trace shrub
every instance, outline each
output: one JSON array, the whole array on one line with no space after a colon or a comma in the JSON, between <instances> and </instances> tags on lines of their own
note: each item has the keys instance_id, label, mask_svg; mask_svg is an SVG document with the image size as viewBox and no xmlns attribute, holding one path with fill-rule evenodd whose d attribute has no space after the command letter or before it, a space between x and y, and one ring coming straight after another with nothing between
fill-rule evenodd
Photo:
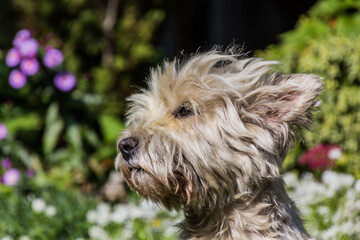
<instances>
[{"instance_id":1,"label":"shrub","mask_svg":"<svg viewBox=\"0 0 360 240\"><path fill-rule=\"evenodd\" d=\"M290 155L286 162L288 168L294 167L296 160L304 149L308 149L320 143L340 145L344 152L342 157L336 163L336 167L340 170L354 173L356 177L360 177L360 114L360 67L359 63L360 59L360 1L352 0L345 1L339 0L320 0L310 10L306 16L301 16L295 29L281 35L281 40L279 44L270 46L264 51L259 51L258 55L267 59L277 59L284 63L278 68L285 73L314 73L324 78L325 90L321 97L322 103L316 116L316 123L310 132L303 131L304 142L295 147L295 152Z\"/></svg>"},{"instance_id":2,"label":"shrub","mask_svg":"<svg viewBox=\"0 0 360 240\"><path fill-rule=\"evenodd\" d=\"M293 173L289 172L283 175L288 188L290 195L299 207L305 221L305 226L312 236L320 239L333 240L351 240L360 238L360 229L357 227L360 223L360 204L359 200L360 194L360 180L355 181L354 177L348 174L338 173L327 170L322 173L320 181L315 179L312 173L307 172L299 178Z\"/></svg>"},{"instance_id":3,"label":"shrub","mask_svg":"<svg viewBox=\"0 0 360 240\"><path fill-rule=\"evenodd\" d=\"M5 49L0 49L0 78L8 81L0 81L0 125L0 133L4 135L6 130L6 137L0 135L0 158L9 157L18 168L26 169L30 167L36 171L36 181L40 184L55 182L61 186L86 183L90 181L98 186L104 183L116 152L116 138L123 128L124 97L136 89L130 86L139 84L147 74L148 66L154 64L160 56L159 50L152 43L155 30L164 17L164 12L153 3L144 4L140 1L78 1L59 0L21 1L17 0L5 3L0 12L15 12L13 21L19 26L29 29L18 33L17 37L13 40L16 29L0 28L0 35L6 36L0 40ZM24 47L19 47L19 41L28 40ZM113 6L115 2L120 5Z\"/></svg>"},{"instance_id":4,"label":"shrub","mask_svg":"<svg viewBox=\"0 0 360 240\"><path fill-rule=\"evenodd\" d=\"M0 236L10 236L14 239L18 239L22 236L26 236L31 239L47 240L48 239L75 239L88 236L88 229L91 225L86 220L86 214L87 210L95 206L95 200L90 197L87 197L73 190L62 191L53 187L47 188L38 188L32 185L23 183L15 187L9 187L4 185L0 185L0 205L5 207L0 208L1 221L0 222Z\"/></svg>"},{"instance_id":5,"label":"shrub","mask_svg":"<svg viewBox=\"0 0 360 240\"><path fill-rule=\"evenodd\" d=\"M132 203L126 204L116 204L112 206L108 203L95 201L94 196L87 196L76 190L65 190L54 187L40 187L28 182L25 178L20 180L16 186L12 186L0 185L0 205L5 207L0 208L0 239L22 239L37 239L41 240L54 239L81 239L104 240L110 239L135 240L172 240L176 239L176 230L172 225L179 220L179 215L174 212L169 213L156 205L151 203L142 201L136 205Z\"/></svg>"},{"instance_id":6,"label":"shrub","mask_svg":"<svg viewBox=\"0 0 360 240\"><path fill-rule=\"evenodd\" d=\"M170 213L163 209L159 208L156 204L142 200L138 205L131 204L116 204L113 207L106 203L101 203L94 209L88 211L86 217L91 226L88 231L89 235L91 239L97 239L101 240L108 239L139 240L172 240L176 239L177 231L173 225L180 220L178 214L174 211Z\"/></svg>"}]
</instances>

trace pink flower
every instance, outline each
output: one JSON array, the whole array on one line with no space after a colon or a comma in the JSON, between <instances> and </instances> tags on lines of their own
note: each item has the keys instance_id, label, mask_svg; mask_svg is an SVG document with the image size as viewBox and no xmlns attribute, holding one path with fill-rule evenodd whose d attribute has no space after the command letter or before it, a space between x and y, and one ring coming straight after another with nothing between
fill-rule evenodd
<instances>
[{"instance_id":1,"label":"pink flower","mask_svg":"<svg viewBox=\"0 0 360 240\"><path fill-rule=\"evenodd\" d=\"M37 59L33 58L34 59L23 59L21 62L20 68L22 72L26 75L30 76L34 75L39 71L39 67L40 67L39 63Z\"/></svg>"},{"instance_id":2,"label":"pink flower","mask_svg":"<svg viewBox=\"0 0 360 240\"><path fill-rule=\"evenodd\" d=\"M11 49L10 49L6 57L6 62L7 66L12 67L14 67L18 65L21 60L21 56L19 51L17 50L19 49L13 48Z\"/></svg>"},{"instance_id":3,"label":"pink flower","mask_svg":"<svg viewBox=\"0 0 360 240\"><path fill-rule=\"evenodd\" d=\"M56 49L49 49L46 53L43 60L45 66L49 68L53 68L59 65L63 62L63 55L61 51Z\"/></svg>"},{"instance_id":4,"label":"pink flower","mask_svg":"<svg viewBox=\"0 0 360 240\"><path fill-rule=\"evenodd\" d=\"M36 54L38 50L39 45L37 41L34 39L33 38L23 41L19 47L20 52L22 56L22 57L26 57L31 58L35 57Z\"/></svg>"},{"instance_id":5,"label":"pink flower","mask_svg":"<svg viewBox=\"0 0 360 240\"><path fill-rule=\"evenodd\" d=\"M5 125L1 123L0 124L0 140L5 139L7 137L8 131Z\"/></svg>"},{"instance_id":6,"label":"pink flower","mask_svg":"<svg viewBox=\"0 0 360 240\"><path fill-rule=\"evenodd\" d=\"M13 41L13 45L18 48L19 48L22 43L31 37L31 34L29 30L25 29L24 29L22 30L21 30L16 34L14 39Z\"/></svg>"},{"instance_id":7,"label":"pink flower","mask_svg":"<svg viewBox=\"0 0 360 240\"><path fill-rule=\"evenodd\" d=\"M56 75L54 79L54 83L56 87L60 90L64 92L67 92L71 90L75 87L76 83L76 79L74 75L69 73L61 73L57 75Z\"/></svg>"},{"instance_id":8,"label":"pink flower","mask_svg":"<svg viewBox=\"0 0 360 240\"><path fill-rule=\"evenodd\" d=\"M26 76L20 71L16 69L14 69L10 74L9 79L9 83L13 88L18 89L22 88L26 84L27 80Z\"/></svg>"},{"instance_id":9,"label":"pink flower","mask_svg":"<svg viewBox=\"0 0 360 240\"><path fill-rule=\"evenodd\" d=\"M9 169L3 174L2 179L3 184L7 185L8 186L13 186L17 184L19 180L21 175L19 170L17 169Z\"/></svg>"},{"instance_id":10,"label":"pink flower","mask_svg":"<svg viewBox=\"0 0 360 240\"><path fill-rule=\"evenodd\" d=\"M339 146L331 144L321 144L311 149L303 155L301 157L299 162L301 165L305 165L309 167L311 170L319 169L324 170L330 168L334 165L334 161L335 159L340 157L341 155L341 149Z\"/></svg>"}]
</instances>

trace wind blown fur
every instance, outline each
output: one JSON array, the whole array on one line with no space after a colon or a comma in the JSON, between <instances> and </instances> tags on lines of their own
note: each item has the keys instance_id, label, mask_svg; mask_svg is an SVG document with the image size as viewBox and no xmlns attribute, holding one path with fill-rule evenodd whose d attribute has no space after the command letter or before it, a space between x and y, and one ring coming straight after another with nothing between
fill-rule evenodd
<instances>
[{"instance_id":1,"label":"wind blown fur","mask_svg":"<svg viewBox=\"0 0 360 240\"><path fill-rule=\"evenodd\" d=\"M322 82L318 76L309 74L282 75L271 71L271 66L279 63L274 61L266 61L256 58L245 58L234 50L222 51L215 50L195 55L185 61L177 61L167 62L152 71L148 81L148 88L129 97L129 108L127 114L127 128L119 139L119 147L122 152L117 155L115 166L119 168L130 187L141 195L169 209L183 209L185 217L179 225L180 230L179 239L217 239L260 240L311 239L305 230L295 205L287 195L279 169L293 142L296 129L310 126L312 121L311 111L319 104L316 100L322 89ZM125 139L136 138L136 143L126 144Z\"/></svg>"}]
</instances>

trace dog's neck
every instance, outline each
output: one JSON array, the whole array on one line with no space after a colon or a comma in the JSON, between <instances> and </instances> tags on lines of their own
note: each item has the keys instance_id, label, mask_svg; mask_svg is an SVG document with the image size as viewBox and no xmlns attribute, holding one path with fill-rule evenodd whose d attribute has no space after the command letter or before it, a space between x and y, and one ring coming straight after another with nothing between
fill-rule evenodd
<instances>
[{"instance_id":1,"label":"dog's neck","mask_svg":"<svg viewBox=\"0 0 360 240\"><path fill-rule=\"evenodd\" d=\"M195 211L190 207L184 208L185 219L180 225L181 231L180 239L202 240L209 239L224 239L229 240L233 239L242 240L254 240L305 239L310 239L305 231L301 220L293 203L289 198L285 191L284 184L282 178L278 180L266 183L255 193L245 198L241 198L234 200L222 208L218 208L211 210L207 209L201 212Z\"/></svg>"}]
</instances>

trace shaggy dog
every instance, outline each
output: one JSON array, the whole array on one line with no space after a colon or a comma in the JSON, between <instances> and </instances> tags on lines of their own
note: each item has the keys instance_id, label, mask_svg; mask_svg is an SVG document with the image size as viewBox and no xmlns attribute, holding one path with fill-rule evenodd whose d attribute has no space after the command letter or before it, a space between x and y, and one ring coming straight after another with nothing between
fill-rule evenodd
<instances>
[{"instance_id":1,"label":"shaggy dog","mask_svg":"<svg viewBox=\"0 0 360 240\"><path fill-rule=\"evenodd\" d=\"M152 70L148 83L148 89L129 97L129 109L127 113L127 128L122 134L118 143L119 153L116 159L116 167L120 169L130 187L144 197L164 206L168 209L183 209L185 217L180 226L180 239L225 239L250 240L311 239L304 228L296 207L285 191L284 184L279 169L294 139L295 130L301 127L309 127L311 123L311 112L318 103L315 99L321 91L323 83L318 76L309 74L282 75L270 71L270 67L278 62L266 61L256 58L244 58L233 50L221 51L213 50L208 52L195 55L185 61L165 62L162 67Z\"/></svg>"}]
</instances>

